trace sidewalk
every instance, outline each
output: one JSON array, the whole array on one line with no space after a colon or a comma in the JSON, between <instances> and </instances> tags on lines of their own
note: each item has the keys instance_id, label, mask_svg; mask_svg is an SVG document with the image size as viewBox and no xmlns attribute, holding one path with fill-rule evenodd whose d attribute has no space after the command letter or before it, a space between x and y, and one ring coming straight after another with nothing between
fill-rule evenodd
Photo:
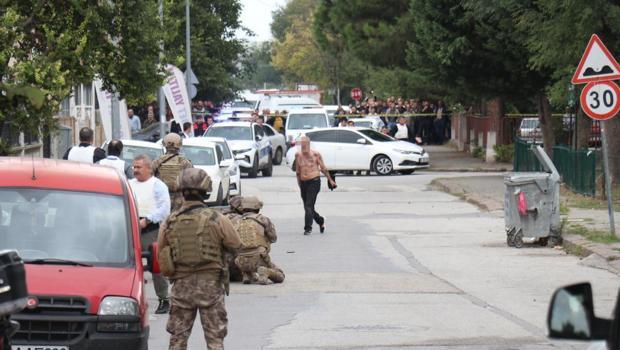
<instances>
[{"instance_id":1,"label":"sidewalk","mask_svg":"<svg viewBox=\"0 0 620 350\"><path fill-rule=\"evenodd\" d=\"M504 182L504 175L494 175L484 176L469 176L437 179L433 181L432 185L444 191L457 196L483 209L503 217L505 187ZM620 243L597 243L587 240L583 236L574 234L563 234L565 248L582 256L588 256L594 254L598 257L585 259L590 262L595 259L595 267L607 269L620 275ZM577 224L588 230L598 230L609 231L608 215L606 210L569 208L568 214L562 215L562 219L566 220L567 224ZM430 157L441 164L445 163L445 159L458 159L460 168L470 169L478 167L480 160L471 158L471 165L467 167L467 158L455 151L448 151L444 148L438 152L429 148ZM620 213L616 211L615 216L616 222L620 223Z\"/></svg>"},{"instance_id":2,"label":"sidewalk","mask_svg":"<svg viewBox=\"0 0 620 350\"><path fill-rule=\"evenodd\" d=\"M430 156L430 168L424 170L426 171L449 172L502 172L511 171L513 167L512 164L506 163L489 163L477 158L473 158L470 154L463 152L458 152L452 145L429 145L424 147L428 152Z\"/></svg>"}]
</instances>

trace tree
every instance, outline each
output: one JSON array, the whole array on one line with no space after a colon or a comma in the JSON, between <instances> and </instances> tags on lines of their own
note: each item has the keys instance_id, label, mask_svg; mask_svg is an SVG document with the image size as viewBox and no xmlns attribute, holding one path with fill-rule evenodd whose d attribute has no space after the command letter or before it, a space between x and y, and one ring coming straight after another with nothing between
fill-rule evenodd
<instances>
[{"instance_id":1,"label":"tree","mask_svg":"<svg viewBox=\"0 0 620 350\"><path fill-rule=\"evenodd\" d=\"M191 17L190 21L192 53L191 59L192 69L199 81L196 99L210 99L218 102L232 98L238 89L236 76L242 73L242 67L239 63L242 59L245 52L243 42L234 36L237 30L244 30L239 21L241 6L239 0L193 0L191 4ZM185 1L167 0L165 6L166 13L164 17L169 34L166 38L165 47L167 55L171 58L171 62L179 66L184 70L185 60Z\"/></svg>"},{"instance_id":2,"label":"tree","mask_svg":"<svg viewBox=\"0 0 620 350\"><path fill-rule=\"evenodd\" d=\"M269 41L259 43L249 44L246 49L248 53L242 62L243 66L243 75L241 76L238 84L245 89L253 89L262 88L265 84L269 86L279 86L282 82L282 77L272 64L273 43Z\"/></svg>"},{"instance_id":3,"label":"tree","mask_svg":"<svg viewBox=\"0 0 620 350\"><path fill-rule=\"evenodd\" d=\"M54 130L53 114L57 111L60 103L70 92L71 88L77 84L91 81L96 74L101 78L106 89L115 90L123 97L142 100L160 86L164 77L157 64L159 51L158 40L161 30L157 16L156 3L137 1L98 2L82 0L63 3L35 0L14 1L0 0L0 62L0 134L7 128L27 132L38 132L42 130ZM35 90L43 94L45 103L38 105L29 97ZM31 91L28 93L10 93L16 91Z\"/></svg>"}]
</instances>

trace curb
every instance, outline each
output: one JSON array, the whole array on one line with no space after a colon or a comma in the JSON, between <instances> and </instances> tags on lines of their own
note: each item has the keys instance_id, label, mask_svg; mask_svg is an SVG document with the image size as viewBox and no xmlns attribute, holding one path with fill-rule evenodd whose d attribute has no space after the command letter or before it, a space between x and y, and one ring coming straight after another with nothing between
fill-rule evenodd
<instances>
[{"instance_id":1,"label":"curb","mask_svg":"<svg viewBox=\"0 0 620 350\"><path fill-rule=\"evenodd\" d=\"M601 244L589 241L579 235L571 234L562 234L562 246L567 253L575 255L584 258L593 254L599 256L607 262L605 269L617 275L620 275L620 253L614 251ZM467 202L477 206L482 210L488 211L499 210L503 210L503 203L499 203L495 200L487 198L482 198L474 194L465 192L462 187L456 184L447 183L441 180L450 180L448 179L434 179L430 185L444 192L458 197Z\"/></svg>"},{"instance_id":2,"label":"curb","mask_svg":"<svg viewBox=\"0 0 620 350\"><path fill-rule=\"evenodd\" d=\"M503 168L447 168L427 168L422 171L439 172L465 172L488 173L501 173L513 171L511 169Z\"/></svg>"}]
</instances>

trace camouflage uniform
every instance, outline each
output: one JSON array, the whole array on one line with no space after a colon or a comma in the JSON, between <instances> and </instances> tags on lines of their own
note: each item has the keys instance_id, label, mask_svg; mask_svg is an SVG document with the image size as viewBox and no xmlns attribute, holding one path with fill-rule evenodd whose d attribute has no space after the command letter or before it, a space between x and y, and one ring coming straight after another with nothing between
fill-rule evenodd
<instances>
[{"instance_id":1,"label":"camouflage uniform","mask_svg":"<svg viewBox=\"0 0 620 350\"><path fill-rule=\"evenodd\" d=\"M182 144L182 138L177 134L173 133L168 133L163 140L163 145L166 149L166 154L153 161L152 165L152 169L154 176L160 179L168 186L171 202L171 210L175 210L181 207L183 203L183 197L180 191L177 187L177 179L180 173L183 169L192 168L193 166L189 160L178 154Z\"/></svg>"},{"instance_id":2,"label":"camouflage uniform","mask_svg":"<svg viewBox=\"0 0 620 350\"><path fill-rule=\"evenodd\" d=\"M244 245L234 260L234 264L241 274L243 283L257 283L261 284L282 283L285 277L283 270L273 263L269 255L271 243L275 243L277 239L276 231L274 226L270 219L258 213L262 207L262 202L255 197L236 197L230 200L230 206L234 211L229 212L228 216L237 230L241 238ZM255 230L249 234L244 232L239 232L245 230L242 223L244 220L249 222Z\"/></svg>"},{"instance_id":3,"label":"camouflage uniform","mask_svg":"<svg viewBox=\"0 0 620 350\"><path fill-rule=\"evenodd\" d=\"M210 181L203 169L184 169L179 177L179 187L185 198L182 207L172 213L161 227L158 241L160 250L158 254L163 272L172 282L170 316L167 325L167 331L171 334L169 350L187 350L187 344L197 312L200 316L207 345L209 350L223 349L223 340L227 333L227 314L224 302L227 284L227 274L223 273L225 267L224 254L225 249L233 251L241 247L240 238L227 218L214 210L207 208L201 199L210 188ZM172 265L172 270L163 268Z\"/></svg>"}]
</instances>

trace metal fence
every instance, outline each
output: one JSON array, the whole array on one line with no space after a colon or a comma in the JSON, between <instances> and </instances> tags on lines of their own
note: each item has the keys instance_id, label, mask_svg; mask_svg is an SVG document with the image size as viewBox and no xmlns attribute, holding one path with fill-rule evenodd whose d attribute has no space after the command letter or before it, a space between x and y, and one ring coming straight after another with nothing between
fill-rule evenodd
<instances>
[{"instance_id":1,"label":"metal fence","mask_svg":"<svg viewBox=\"0 0 620 350\"><path fill-rule=\"evenodd\" d=\"M565 185L574 192L590 196L595 196L596 188L596 152L587 149L579 150L574 150L565 146L555 146L553 149L553 161L560 174Z\"/></svg>"},{"instance_id":2,"label":"metal fence","mask_svg":"<svg viewBox=\"0 0 620 350\"><path fill-rule=\"evenodd\" d=\"M590 196L595 196L596 188L596 174L597 170L596 163L596 152L587 149L581 150L574 150L566 146L553 146L553 162L561 176L563 183L574 192ZM514 154L514 172L523 172L542 171L542 167L538 160L531 150L532 145L543 145L539 142L525 140L517 138L515 141Z\"/></svg>"}]
</instances>

